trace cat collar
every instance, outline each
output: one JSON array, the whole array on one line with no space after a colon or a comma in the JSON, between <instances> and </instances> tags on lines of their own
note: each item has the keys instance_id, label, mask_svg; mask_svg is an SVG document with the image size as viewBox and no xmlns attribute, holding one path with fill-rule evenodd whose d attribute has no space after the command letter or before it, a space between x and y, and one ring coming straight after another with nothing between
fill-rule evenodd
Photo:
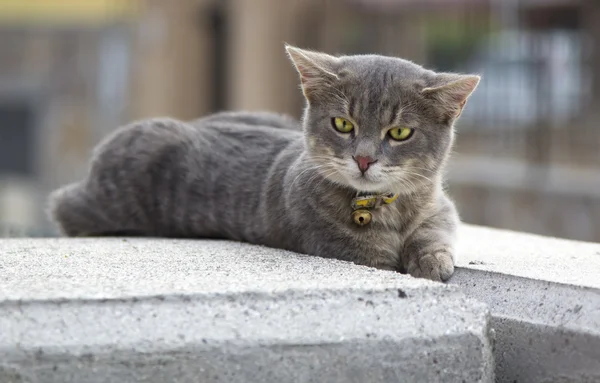
<instances>
[{"instance_id":1,"label":"cat collar","mask_svg":"<svg viewBox=\"0 0 600 383\"><path fill-rule=\"evenodd\" d=\"M370 210L379 208L380 206L393 203L398 198L398 194L391 193L377 194L364 194L358 193L356 197L352 199L351 206L353 210L352 217L353 220L357 225L362 226L369 224L372 218L372 214Z\"/></svg>"}]
</instances>

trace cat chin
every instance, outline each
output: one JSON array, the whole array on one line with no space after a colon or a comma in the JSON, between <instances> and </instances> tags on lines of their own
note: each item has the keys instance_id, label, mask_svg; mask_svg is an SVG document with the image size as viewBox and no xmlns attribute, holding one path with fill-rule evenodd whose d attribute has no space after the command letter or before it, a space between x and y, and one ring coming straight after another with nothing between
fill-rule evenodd
<instances>
[{"instance_id":1,"label":"cat chin","mask_svg":"<svg viewBox=\"0 0 600 383\"><path fill-rule=\"evenodd\" d=\"M388 192L392 191L390 184L374 181L372 181L367 178L359 177L353 177L346 174L340 173L335 173L327 176L326 178L330 181L340 186L356 190L356 191L377 193Z\"/></svg>"},{"instance_id":2,"label":"cat chin","mask_svg":"<svg viewBox=\"0 0 600 383\"><path fill-rule=\"evenodd\" d=\"M363 178L361 179L353 179L347 181L347 186L356 190L356 191L367 192L379 193L386 192L390 191L390 186L385 183L377 182L373 182Z\"/></svg>"}]
</instances>

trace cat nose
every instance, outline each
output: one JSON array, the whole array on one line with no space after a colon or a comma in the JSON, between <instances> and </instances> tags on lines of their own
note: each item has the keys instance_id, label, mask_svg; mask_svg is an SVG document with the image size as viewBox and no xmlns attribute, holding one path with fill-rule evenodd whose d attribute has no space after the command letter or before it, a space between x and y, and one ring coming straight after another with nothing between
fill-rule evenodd
<instances>
[{"instance_id":1,"label":"cat nose","mask_svg":"<svg viewBox=\"0 0 600 383\"><path fill-rule=\"evenodd\" d=\"M359 169L363 174L367 171L371 164L372 164L378 161L377 160L372 158L373 157L365 156L357 156L352 158L357 162Z\"/></svg>"}]
</instances>

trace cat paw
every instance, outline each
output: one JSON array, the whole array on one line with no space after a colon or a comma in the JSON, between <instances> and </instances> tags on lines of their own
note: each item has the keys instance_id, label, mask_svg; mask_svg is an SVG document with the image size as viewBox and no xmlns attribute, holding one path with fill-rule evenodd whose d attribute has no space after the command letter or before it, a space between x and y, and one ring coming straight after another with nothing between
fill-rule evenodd
<instances>
[{"instance_id":1,"label":"cat paw","mask_svg":"<svg viewBox=\"0 0 600 383\"><path fill-rule=\"evenodd\" d=\"M434 252L422 254L413 257L409 261L407 267L407 272L413 277L429 279L435 281L446 281L451 277L454 272L454 261L452 253L446 250L439 250Z\"/></svg>"}]
</instances>

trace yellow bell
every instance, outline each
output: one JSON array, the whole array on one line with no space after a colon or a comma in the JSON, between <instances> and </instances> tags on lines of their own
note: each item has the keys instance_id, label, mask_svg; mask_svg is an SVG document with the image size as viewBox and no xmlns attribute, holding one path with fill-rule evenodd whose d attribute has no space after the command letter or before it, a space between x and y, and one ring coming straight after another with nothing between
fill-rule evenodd
<instances>
[{"instance_id":1,"label":"yellow bell","mask_svg":"<svg viewBox=\"0 0 600 383\"><path fill-rule=\"evenodd\" d=\"M371 212L365 209L358 209L360 210L356 210L352 213L352 217L354 221L357 225L362 226L369 224L371 222L372 216Z\"/></svg>"}]
</instances>

